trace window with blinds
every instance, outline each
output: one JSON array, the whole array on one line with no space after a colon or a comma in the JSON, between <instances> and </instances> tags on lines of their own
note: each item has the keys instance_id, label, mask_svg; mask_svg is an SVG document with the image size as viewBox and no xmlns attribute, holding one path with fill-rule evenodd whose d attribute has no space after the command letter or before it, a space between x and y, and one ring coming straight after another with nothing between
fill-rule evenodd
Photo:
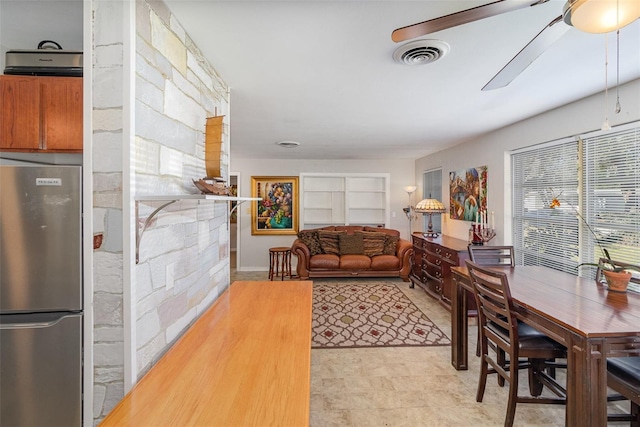
<instances>
[{"instance_id":1,"label":"window with blinds","mask_svg":"<svg viewBox=\"0 0 640 427\"><path fill-rule=\"evenodd\" d=\"M603 255L600 246L607 248L614 260L636 264L640 263L640 130L636 128L576 140L564 140L512 153L513 203L513 239L518 265L543 265L574 274L578 273L577 266L583 262L595 262ZM581 275L592 275L596 272L589 268L580 270Z\"/></svg>"},{"instance_id":2,"label":"window with blinds","mask_svg":"<svg viewBox=\"0 0 640 427\"><path fill-rule=\"evenodd\" d=\"M423 177L423 199L430 198L434 198L444 203L442 199L442 170L440 169L424 172ZM432 220L433 230L437 232L442 232L441 219L442 214L432 214ZM426 232L428 227L428 218L425 217L423 224L423 232ZM419 202L419 200L415 203Z\"/></svg>"},{"instance_id":3,"label":"window with blinds","mask_svg":"<svg viewBox=\"0 0 640 427\"><path fill-rule=\"evenodd\" d=\"M560 270L575 273L579 260L579 220L571 206L576 206L578 197L578 143L573 140L533 149L512 155L513 195L513 220L514 248L518 258L518 265L543 265ZM568 201L555 209L550 208L552 200L558 198Z\"/></svg>"},{"instance_id":4,"label":"window with blinds","mask_svg":"<svg viewBox=\"0 0 640 427\"><path fill-rule=\"evenodd\" d=\"M596 240L609 251L612 259L634 264L640 264L640 129L630 129L583 140L584 181L583 186L585 212L584 216L594 233L595 238L588 229L583 230L584 249L582 262L596 262L602 255Z\"/></svg>"}]
</instances>

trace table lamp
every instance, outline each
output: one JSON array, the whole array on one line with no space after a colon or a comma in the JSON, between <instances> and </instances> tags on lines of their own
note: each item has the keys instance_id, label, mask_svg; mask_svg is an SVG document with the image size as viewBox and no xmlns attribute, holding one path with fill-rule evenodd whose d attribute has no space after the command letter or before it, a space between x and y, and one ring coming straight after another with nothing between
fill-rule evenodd
<instances>
[{"instance_id":1,"label":"table lamp","mask_svg":"<svg viewBox=\"0 0 640 427\"><path fill-rule=\"evenodd\" d=\"M414 210L416 213L429 214L429 218L428 229L426 233L423 233L425 237L438 237L439 233L433 231L432 218L432 213L442 213L446 212L446 208L441 202L436 199L429 198L421 201L416 205Z\"/></svg>"}]
</instances>

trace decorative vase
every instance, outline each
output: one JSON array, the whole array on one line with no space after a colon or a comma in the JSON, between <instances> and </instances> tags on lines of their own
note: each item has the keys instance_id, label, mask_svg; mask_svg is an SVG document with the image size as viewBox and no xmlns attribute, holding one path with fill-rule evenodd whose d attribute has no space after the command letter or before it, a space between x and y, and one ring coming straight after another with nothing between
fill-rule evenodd
<instances>
[{"instance_id":1,"label":"decorative vase","mask_svg":"<svg viewBox=\"0 0 640 427\"><path fill-rule=\"evenodd\" d=\"M604 270L602 272L606 279L609 290L619 292L626 292L628 284L631 278L631 273L626 271L618 272L608 271Z\"/></svg>"}]
</instances>

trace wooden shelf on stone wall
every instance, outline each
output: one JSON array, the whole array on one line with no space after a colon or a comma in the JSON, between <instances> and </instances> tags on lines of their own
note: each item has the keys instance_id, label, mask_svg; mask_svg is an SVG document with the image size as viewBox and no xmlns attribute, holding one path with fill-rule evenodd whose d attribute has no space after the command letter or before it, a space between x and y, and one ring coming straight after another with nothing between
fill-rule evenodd
<instances>
[{"instance_id":1,"label":"wooden shelf on stone wall","mask_svg":"<svg viewBox=\"0 0 640 427\"><path fill-rule=\"evenodd\" d=\"M179 195L157 195L135 196L135 213L136 235L136 265L139 261L139 247L142 236L153 218L161 211L168 206L176 202L183 201L212 202L238 202L234 209L236 209L241 204L248 201L258 201L262 199L260 198L229 196L206 194L183 194ZM144 223L140 224L139 217L139 204L142 203L148 204L152 202L161 202L162 204L153 211L144 221Z\"/></svg>"}]
</instances>

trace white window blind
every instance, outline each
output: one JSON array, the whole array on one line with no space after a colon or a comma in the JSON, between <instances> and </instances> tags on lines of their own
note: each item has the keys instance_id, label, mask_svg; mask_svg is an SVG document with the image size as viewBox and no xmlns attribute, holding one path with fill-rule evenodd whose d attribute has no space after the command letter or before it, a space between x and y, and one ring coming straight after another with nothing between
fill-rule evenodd
<instances>
[{"instance_id":1,"label":"white window blind","mask_svg":"<svg viewBox=\"0 0 640 427\"><path fill-rule=\"evenodd\" d=\"M440 169L424 172L423 177L423 199L430 198L436 199L444 203L442 199L442 170ZM441 214L432 214L432 220L433 230L437 232L442 232L441 219ZM423 222L423 232L426 232L428 227L428 219L425 214L425 219ZM420 201L417 199L416 204Z\"/></svg>"},{"instance_id":2,"label":"white window blind","mask_svg":"<svg viewBox=\"0 0 640 427\"><path fill-rule=\"evenodd\" d=\"M603 255L600 247L606 248L614 260L640 265L640 128L629 127L623 130L610 132L576 141L563 141L512 153L513 201L513 238L518 265L543 265L574 274L593 277L595 269L577 269L578 264L585 262L597 262ZM560 204L552 209L550 205L555 197Z\"/></svg>"},{"instance_id":3,"label":"white window blind","mask_svg":"<svg viewBox=\"0 0 640 427\"><path fill-rule=\"evenodd\" d=\"M578 142L568 141L512 154L513 200L513 238L518 265L542 265L575 274L579 259L579 220L572 206L577 206L579 181L578 176ZM561 206L551 210L549 206L554 196L560 196Z\"/></svg>"},{"instance_id":4,"label":"white window blind","mask_svg":"<svg viewBox=\"0 0 640 427\"><path fill-rule=\"evenodd\" d=\"M584 174L583 189L585 210L584 215L600 244L609 251L612 259L640 265L640 129L630 129L585 139L583 148ZM596 262L602 254L592 233L585 227L583 231L583 262Z\"/></svg>"}]
</instances>

